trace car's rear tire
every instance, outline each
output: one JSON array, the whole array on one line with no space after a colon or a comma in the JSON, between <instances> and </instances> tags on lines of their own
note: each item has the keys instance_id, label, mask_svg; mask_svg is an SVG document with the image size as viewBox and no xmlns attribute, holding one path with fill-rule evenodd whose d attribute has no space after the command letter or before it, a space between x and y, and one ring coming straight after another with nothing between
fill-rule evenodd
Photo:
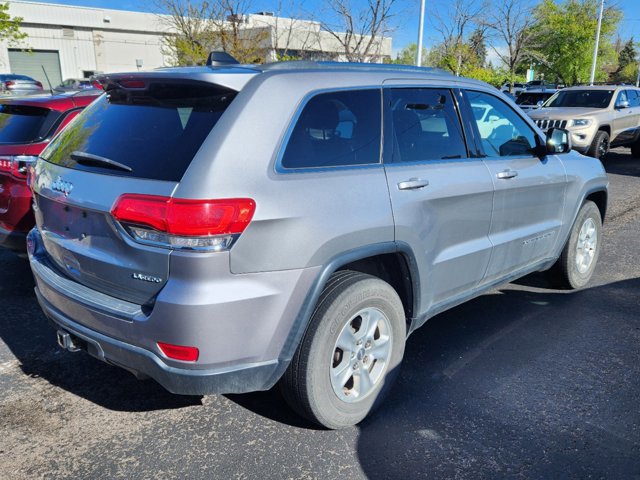
<instances>
[{"instance_id":1,"label":"car's rear tire","mask_svg":"<svg viewBox=\"0 0 640 480\"><path fill-rule=\"evenodd\" d=\"M598 159L602 159L608 152L610 143L609 138L609 134L605 131L600 130L596 134L587 152L587 155Z\"/></svg>"},{"instance_id":2,"label":"car's rear tire","mask_svg":"<svg viewBox=\"0 0 640 480\"><path fill-rule=\"evenodd\" d=\"M403 356L406 334L405 314L401 300L395 290L387 283L376 277L352 271L341 271L332 275L321 295L306 332L285 374L279 383L287 403L302 416L327 428L338 429L357 424L379 405L390 389L397 374Z\"/></svg>"},{"instance_id":3,"label":"car's rear tire","mask_svg":"<svg viewBox=\"0 0 640 480\"><path fill-rule=\"evenodd\" d=\"M559 259L549 272L552 283L559 288L570 289L576 289L584 287L591 279L598 259L602 241L602 222L599 208L591 201L586 201L582 206L577 216L566 244Z\"/></svg>"},{"instance_id":4,"label":"car's rear tire","mask_svg":"<svg viewBox=\"0 0 640 480\"><path fill-rule=\"evenodd\" d=\"M640 159L640 137L636 142L631 145L631 151L632 157Z\"/></svg>"}]
</instances>

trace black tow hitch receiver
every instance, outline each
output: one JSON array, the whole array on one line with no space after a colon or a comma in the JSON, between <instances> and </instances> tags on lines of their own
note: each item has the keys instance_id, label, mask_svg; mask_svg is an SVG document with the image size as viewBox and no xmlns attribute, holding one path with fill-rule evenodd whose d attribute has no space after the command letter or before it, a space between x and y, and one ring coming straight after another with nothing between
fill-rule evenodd
<instances>
[{"instance_id":1,"label":"black tow hitch receiver","mask_svg":"<svg viewBox=\"0 0 640 480\"><path fill-rule=\"evenodd\" d=\"M82 341L69 333L62 330L57 330L56 334L57 338L57 342L60 347L71 352L76 352L82 350Z\"/></svg>"}]
</instances>

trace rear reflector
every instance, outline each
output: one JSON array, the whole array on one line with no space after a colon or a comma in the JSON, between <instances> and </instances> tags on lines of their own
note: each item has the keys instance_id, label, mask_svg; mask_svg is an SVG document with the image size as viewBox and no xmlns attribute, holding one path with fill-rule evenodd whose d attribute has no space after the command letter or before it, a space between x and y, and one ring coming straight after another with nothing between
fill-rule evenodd
<instances>
[{"instance_id":1,"label":"rear reflector","mask_svg":"<svg viewBox=\"0 0 640 480\"><path fill-rule=\"evenodd\" d=\"M175 345L159 342L157 342L158 347L159 347L163 354L169 358L176 360L193 362L197 361L199 356L199 352L198 348L190 346L183 346Z\"/></svg>"}]
</instances>

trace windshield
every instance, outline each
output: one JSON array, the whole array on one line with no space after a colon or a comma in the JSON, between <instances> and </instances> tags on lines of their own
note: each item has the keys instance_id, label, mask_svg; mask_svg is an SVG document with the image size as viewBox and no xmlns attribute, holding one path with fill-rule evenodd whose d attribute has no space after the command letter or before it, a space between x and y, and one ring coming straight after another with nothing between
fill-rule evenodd
<instances>
[{"instance_id":1,"label":"windshield","mask_svg":"<svg viewBox=\"0 0 640 480\"><path fill-rule=\"evenodd\" d=\"M73 120L65 130L50 143L41 156L49 162L71 168L115 175L122 175L159 180L179 181L205 139L235 96L236 92L222 87L202 82L186 81L177 83L159 80L150 82L144 89L115 88L95 101ZM101 157L126 167L113 170L105 167L105 162L99 165L78 161L83 155L71 155L75 152L79 152L89 158Z\"/></svg>"},{"instance_id":2,"label":"windshield","mask_svg":"<svg viewBox=\"0 0 640 480\"><path fill-rule=\"evenodd\" d=\"M522 92L516 100L516 104L528 106L535 105L540 101L544 101L548 99L553 93L536 93Z\"/></svg>"},{"instance_id":3,"label":"windshield","mask_svg":"<svg viewBox=\"0 0 640 480\"><path fill-rule=\"evenodd\" d=\"M53 118L49 115L52 112L46 108L18 105L10 105L4 104L0 106L0 144L29 143L44 137Z\"/></svg>"},{"instance_id":4,"label":"windshield","mask_svg":"<svg viewBox=\"0 0 640 480\"><path fill-rule=\"evenodd\" d=\"M587 108L605 108L609 105L614 92L613 90L567 90L563 91L559 91L544 104L545 107L564 107Z\"/></svg>"}]
</instances>

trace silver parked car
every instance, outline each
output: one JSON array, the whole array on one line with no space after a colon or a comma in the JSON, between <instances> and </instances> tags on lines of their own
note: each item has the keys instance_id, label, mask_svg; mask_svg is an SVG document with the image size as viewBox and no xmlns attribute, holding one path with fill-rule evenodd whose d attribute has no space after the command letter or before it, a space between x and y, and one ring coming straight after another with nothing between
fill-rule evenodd
<instances>
[{"instance_id":1,"label":"silver parked car","mask_svg":"<svg viewBox=\"0 0 640 480\"><path fill-rule=\"evenodd\" d=\"M25 95L36 94L43 93L43 87L41 82L25 75L13 74L0 74L0 94Z\"/></svg>"},{"instance_id":2,"label":"silver parked car","mask_svg":"<svg viewBox=\"0 0 640 480\"><path fill-rule=\"evenodd\" d=\"M491 86L428 69L395 66L296 62L256 66L195 67L101 76L106 94L89 106L45 149L32 177L36 226L27 239L38 300L57 330L58 343L71 351L81 350L142 377L150 376L175 394L264 391L279 382L286 399L298 413L331 429L356 424L381 402L398 373L407 335L435 315L500 284L536 271L551 269L556 283L567 288L582 288L591 279L601 247L601 227L607 204L607 178L600 162L571 151L567 131L553 128L546 135Z\"/></svg>"}]
</instances>

